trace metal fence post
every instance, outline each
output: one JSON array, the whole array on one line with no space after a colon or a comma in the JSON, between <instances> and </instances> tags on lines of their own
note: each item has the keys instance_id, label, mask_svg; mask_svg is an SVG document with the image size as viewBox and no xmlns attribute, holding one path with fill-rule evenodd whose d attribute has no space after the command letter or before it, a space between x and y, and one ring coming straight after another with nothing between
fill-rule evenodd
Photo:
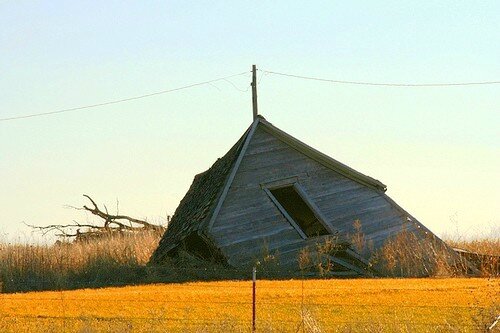
<instances>
[{"instance_id":1,"label":"metal fence post","mask_svg":"<svg viewBox=\"0 0 500 333\"><path fill-rule=\"evenodd\" d=\"M256 330L256 267L253 267L252 276L252 332L255 332Z\"/></svg>"}]
</instances>

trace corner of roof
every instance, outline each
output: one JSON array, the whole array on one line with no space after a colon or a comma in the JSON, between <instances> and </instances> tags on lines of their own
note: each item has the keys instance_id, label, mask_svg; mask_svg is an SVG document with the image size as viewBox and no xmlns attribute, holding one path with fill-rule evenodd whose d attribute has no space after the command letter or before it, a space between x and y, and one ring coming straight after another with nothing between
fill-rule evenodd
<instances>
[{"instance_id":1,"label":"corner of roof","mask_svg":"<svg viewBox=\"0 0 500 333\"><path fill-rule=\"evenodd\" d=\"M333 170L339 172L345 176L357 182L368 186L380 191L384 192L388 189L386 185L378 180L357 171L308 145L270 123L263 116L258 118L258 123L262 123L267 131L281 140L310 157L327 166Z\"/></svg>"}]
</instances>

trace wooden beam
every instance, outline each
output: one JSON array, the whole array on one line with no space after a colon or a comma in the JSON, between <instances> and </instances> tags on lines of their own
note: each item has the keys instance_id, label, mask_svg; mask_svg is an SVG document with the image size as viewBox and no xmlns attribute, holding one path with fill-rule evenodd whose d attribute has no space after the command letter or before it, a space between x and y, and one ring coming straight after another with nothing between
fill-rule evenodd
<instances>
[{"instance_id":1,"label":"wooden beam","mask_svg":"<svg viewBox=\"0 0 500 333\"><path fill-rule=\"evenodd\" d=\"M336 263L346 268L356 272L362 275L367 275L367 272L363 269L359 267L349 263L346 261L342 259L332 256L327 256L327 258Z\"/></svg>"},{"instance_id":2,"label":"wooden beam","mask_svg":"<svg viewBox=\"0 0 500 333\"><path fill-rule=\"evenodd\" d=\"M252 89L252 96L253 116L253 120L257 119L258 112L257 95L257 89L256 70L256 65L253 65L252 68L252 85L251 83Z\"/></svg>"},{"instance_id":3,"label":"wooden beam","mask_svg":"<svg viewBox=\"0 0 500 333\"><path fill-rule=\"evenodd\" d=\"M296 230L300 235L303 239L307 239L307 237L300 227L298 225L293 219L279 202L270 191L269 189L265 188L264 189L264 190L269 197L280 211L285 217L289 222Z\"/></svg>"},{"instance_id":4,"label":"wooden beam","mask_svg":"<svg viewBox=\"0 0 500 333\"><path fill-rule=\"evenodd\" d=\"M368 266L370 265L369 261L364 258L354 251L348 248L348 249L345 250L345 252L354 258L360 261L366 265Z\"/></svg>"},{"instance_id":5,"label":"wooden beam","mask_svg":"<svg viewBox=\"0 0 500 333\"><path fill-rule=\"evenodd\" d=\"M242 148L236 161L227 180L223 190L215 208L214 212L212 215L206 230L210 231L219 213L223 203L225 199L239 167L254 133L258 125L260 120L256 118L253 123L246 138Z\"/></svg>"},{"instance_id":6,"label":"wooden beam","mask_svg":"<svg viewBox=\"0 0 500 333\"><path fill-rule=\"evenodd\" d=\"M326 217L324 216L320 210L298 182L297 182L293 184L294 188L303 200L311 210L318 220L325 228L330 234L334 235L338 233L338 231L334 229L333 228L327 221Z\"/></svg>"}]
</instances>

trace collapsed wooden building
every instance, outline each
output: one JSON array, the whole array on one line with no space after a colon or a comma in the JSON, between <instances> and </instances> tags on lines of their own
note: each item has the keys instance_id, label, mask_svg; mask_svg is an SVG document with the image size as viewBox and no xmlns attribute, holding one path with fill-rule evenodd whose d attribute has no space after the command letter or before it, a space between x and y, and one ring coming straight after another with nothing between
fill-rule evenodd
<instances>
[{"instance_id":1,"label":"collapsed wooden building","mask_svg":"<svg viewBox=\"0 0 500 333\"><path fill-rule=\"evenodd\" d=\"M249 128L226 155L216 161L209 170L195 176L193 183L176 210L166 231L150 261L150 265L160 265L184 252L205 260L236 268L247 269L270 254L278 267L284 271L315 273L320 266L322 272L336 276L379 275L381 262L372 259L382 252L390 241L397 243L399 237L399 246L406 246L411 265L422 265L414 275L430 275L433 268L426 261L427 253L435 255L438 250L453 259L454 252L429 230L386 195L386 185L347 166L314 149L274 126L258 115Z\"/></svg>"}]
</instances>

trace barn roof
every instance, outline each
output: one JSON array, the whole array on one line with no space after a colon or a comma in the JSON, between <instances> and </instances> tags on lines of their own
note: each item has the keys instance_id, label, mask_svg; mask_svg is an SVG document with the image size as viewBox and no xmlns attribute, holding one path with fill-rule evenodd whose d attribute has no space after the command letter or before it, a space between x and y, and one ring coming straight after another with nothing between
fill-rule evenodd
<instances>
[{"instance_id":1,"label":"barn roof","mask_svg":"<svg viewBox=\"0 0 500 333\"><path fill-rule=\"evenodd\" d=\"M153 255L152 260L156 261L177 245L194 231L198 231L204 220L211 216L215 206L228 177L227 176L239 154L249 131L247 130L243 136L236 143L223 157L218 159L209 169L195 176L193 181L188 191L177 208L168 226L168 232L165 233L160 242L158 247Z\"/></svg>"},{"instance_id":2,"label":"barn roof","mask_svg":"<svg viewBox=\"0 0 500 333\"><path fill-rule=\"evenodd\" d=\"M214 221L222 204L243 156L255 130L259 126L295 149L329 168L357 182L383 192L386 190L386 185L351 168L316 150L269 123L262 116L258 116L244 134L236 143L223 157L218 159L207 171L196 175L188 191L178 206L158 247L151 258L151 262L159 262L168 252L176 247L188 236L194 232L200 233L210 228Z\"/></svg>"}]
</instances>

